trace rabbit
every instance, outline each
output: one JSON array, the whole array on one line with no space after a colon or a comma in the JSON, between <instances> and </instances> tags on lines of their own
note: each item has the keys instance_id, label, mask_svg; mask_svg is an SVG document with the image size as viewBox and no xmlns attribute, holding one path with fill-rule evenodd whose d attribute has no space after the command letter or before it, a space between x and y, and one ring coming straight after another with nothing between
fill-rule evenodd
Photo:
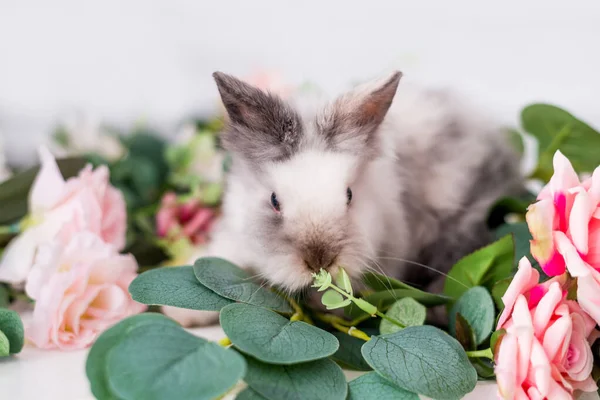
<instances>
[{"instance_id":1,"label":"rabbit","mask_svg":"<svg viewBox=\"0 0 600 400\"><path fill-rule=\"evenodd\" d=\"M341 265L354 280L370 268L434 292L441 289L444 274L457 260L489 242L493 238L486 225L487 212L496 199L520 190L519 160L502 131L478 110L453 93L399 84L402 73L396 72L359 86L324 105L307 110L221 72L213 73L227 116L227 125L221 137L223 147L233 156L222 207L223 215L215 228L207 255L223 258L241 267L253 269L255 276L290 293L300 292L312 284L312 274L323 269L335 273ZM195 322L199 324L215 321L215 313L203 312Z\"/></svg>"}]
</instances>

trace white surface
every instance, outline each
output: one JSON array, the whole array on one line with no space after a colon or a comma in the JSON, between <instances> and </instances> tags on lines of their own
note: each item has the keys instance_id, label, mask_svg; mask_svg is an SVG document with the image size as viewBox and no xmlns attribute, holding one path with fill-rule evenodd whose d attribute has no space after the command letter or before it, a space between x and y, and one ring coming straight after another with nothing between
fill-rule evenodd
<instances>
[{"instance_id":1,"label":"white surface","mask_svg":"<svg viewBox=\"0 0 600 400\"><path fill-rule=\"evenodd\" d=\"M7 136L8 158L14 162L32 161L34 145L43 139L61 115L76 108L88 111L108 122L127 127L141 117L170 131L187 114L213 110L218 95L210 74L216 69L244 76L257 68L278 69L292 82L314 81L329 92L394 67L405 71L405 80L421 80L460 88L489 107L503 120L516 123L521 106L532 101L556 102L600 127L600 108L596 107L600 84L600 54L598 50L600 3L596 0L569 2L562 0L507 0L500 2L483 2L476 0L433 1L390 0L371 3L358 0L283 2L276 0L170 1L128 0L81 1L77 0L0 0L0 134Z\"/></svg>"},{"instance_id":2,"label":"white surface","mask_svg":"<svg viewBox=\"0 0 600 400\"><path fill-rule=\"evenodd\" d=\"M68 352L38 350L27 346L18 356L7 359L0 359L0 389L4 399L14 400L93 400L85 373L85 363L87 350ZM464 400L491 400L496 398L496 384L488 382L481 382L475 391L466 396ZM189 330L193 333L210 340L218 340L225 336L219 326ZM588 396L581 397L581 400L596 400L600 398L594 393ZM347 372L348 380L352 379L361 373ZM231 400L234 396L228 396L225 400Z\"/></svg>"}]
</instances>

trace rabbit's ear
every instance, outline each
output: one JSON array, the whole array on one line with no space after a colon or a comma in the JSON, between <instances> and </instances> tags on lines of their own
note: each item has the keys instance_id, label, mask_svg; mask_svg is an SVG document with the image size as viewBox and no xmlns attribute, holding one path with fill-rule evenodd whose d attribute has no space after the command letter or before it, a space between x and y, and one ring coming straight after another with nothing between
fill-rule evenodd
<instances>
[{"instance_id":1,"label":"rabbit's ear","mask_svg":"<svg viewBox=\"0 0 600 400\"><path fill-rule=\"evenodd\" d=\"M360 154L373 148L372 144L376 142L376 132L386 115L393 101L402 73L397 71L383 79L369 83L341 96L317 118L318 131L333 148L342 151L348 151L356 154Z\"/></svg>"},{"instance_id":2,"label":"rabbit's ear","mask_svg":"<svg viewBox=\"0 0 600 400\"><path fill-rule=\"evenodd\" d=\"M216 71L213 75L229 118L229 124L223 136L224 146L229 150L236 153L253 162L276 161L287 159L297 150L302 133L302 125L299 116L277 96L262 91L232 76Z\"/></svg>"}]
</instances>

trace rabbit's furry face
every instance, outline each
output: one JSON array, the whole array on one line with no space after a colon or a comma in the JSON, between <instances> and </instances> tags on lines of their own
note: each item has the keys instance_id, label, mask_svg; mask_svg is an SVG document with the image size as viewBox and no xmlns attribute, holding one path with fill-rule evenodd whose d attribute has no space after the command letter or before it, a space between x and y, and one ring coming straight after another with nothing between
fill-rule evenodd
<instances>
[{"instance_id":1,"label":"rabbit's furry face","mask_svg":"<svg viewBox=\"0 0 600 400\"><path fill-rule=\"evenodd\" d=\"M358 276L363 269L366 259L375 256L376 249L370 247L370 236L376 235L371 227L380 212L372 206L379 203L373 196L388 196L391 205L396 199L398 191L394 186L393 168L377 168L384 147L378 132L393 99L401 74L395 73L383 80L356 90L339 98L309 118L302 118L294 108L279 98L222 73L213 74L229 117L227 127L222 136L224 147L233 155L233 166L228 183L228 193L224 203L225 213L243 213L245 222L240 222L240 229L244 229L244 239L252 242L242 244L263 255L263 259L253 265L260 274L272 283L291 291L308 285L311 281L311 274L323 268L335 272L336 267L343 266L351 275ZM389 193L379 193L371 187L374 173L380 179L390 178Z\"/></svg>"}]
</instances>

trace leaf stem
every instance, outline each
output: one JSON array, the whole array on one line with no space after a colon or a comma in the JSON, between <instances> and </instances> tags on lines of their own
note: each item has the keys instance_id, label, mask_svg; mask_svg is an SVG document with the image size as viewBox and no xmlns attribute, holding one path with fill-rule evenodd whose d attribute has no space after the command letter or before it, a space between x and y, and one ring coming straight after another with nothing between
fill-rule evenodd
<instances>
[{"instance_id":1,"label":"leaf stem","mask_svg":"<svg viewBox=\"0 0 600 400\"><path fill-rule=\"evenodd\" d=\"M491 348L489 348L484 350L468 351L466 353L469 358L487 358L491 360L493 360L493 354Z\"/></svg>"},{"instance_id":2,"label":"leaf stem","mask_svg":"<svg viewBox=\"0 0 600 400\"><path fill-rule=\"evenodd\" d=\"M367 341L371 339L366 333L358 329L354 326L346 326L341 324L339 320L343 321L342 319L334 315L320 313L315 315L322 321L328 323L333 327L339 331L354 337Z\"/></svg>"},{"instance_id":3,"label":"leaf stem","mask_svg":"<svg viewBox=\"0 0 600 400\"><path fill-rule=\"evenodd\" d=\"M376 315L399 327L403 329L407 327L399 321L391 317L390 317L383 313L379 311L376 311Z\"/></svg>"}]
</instances>

